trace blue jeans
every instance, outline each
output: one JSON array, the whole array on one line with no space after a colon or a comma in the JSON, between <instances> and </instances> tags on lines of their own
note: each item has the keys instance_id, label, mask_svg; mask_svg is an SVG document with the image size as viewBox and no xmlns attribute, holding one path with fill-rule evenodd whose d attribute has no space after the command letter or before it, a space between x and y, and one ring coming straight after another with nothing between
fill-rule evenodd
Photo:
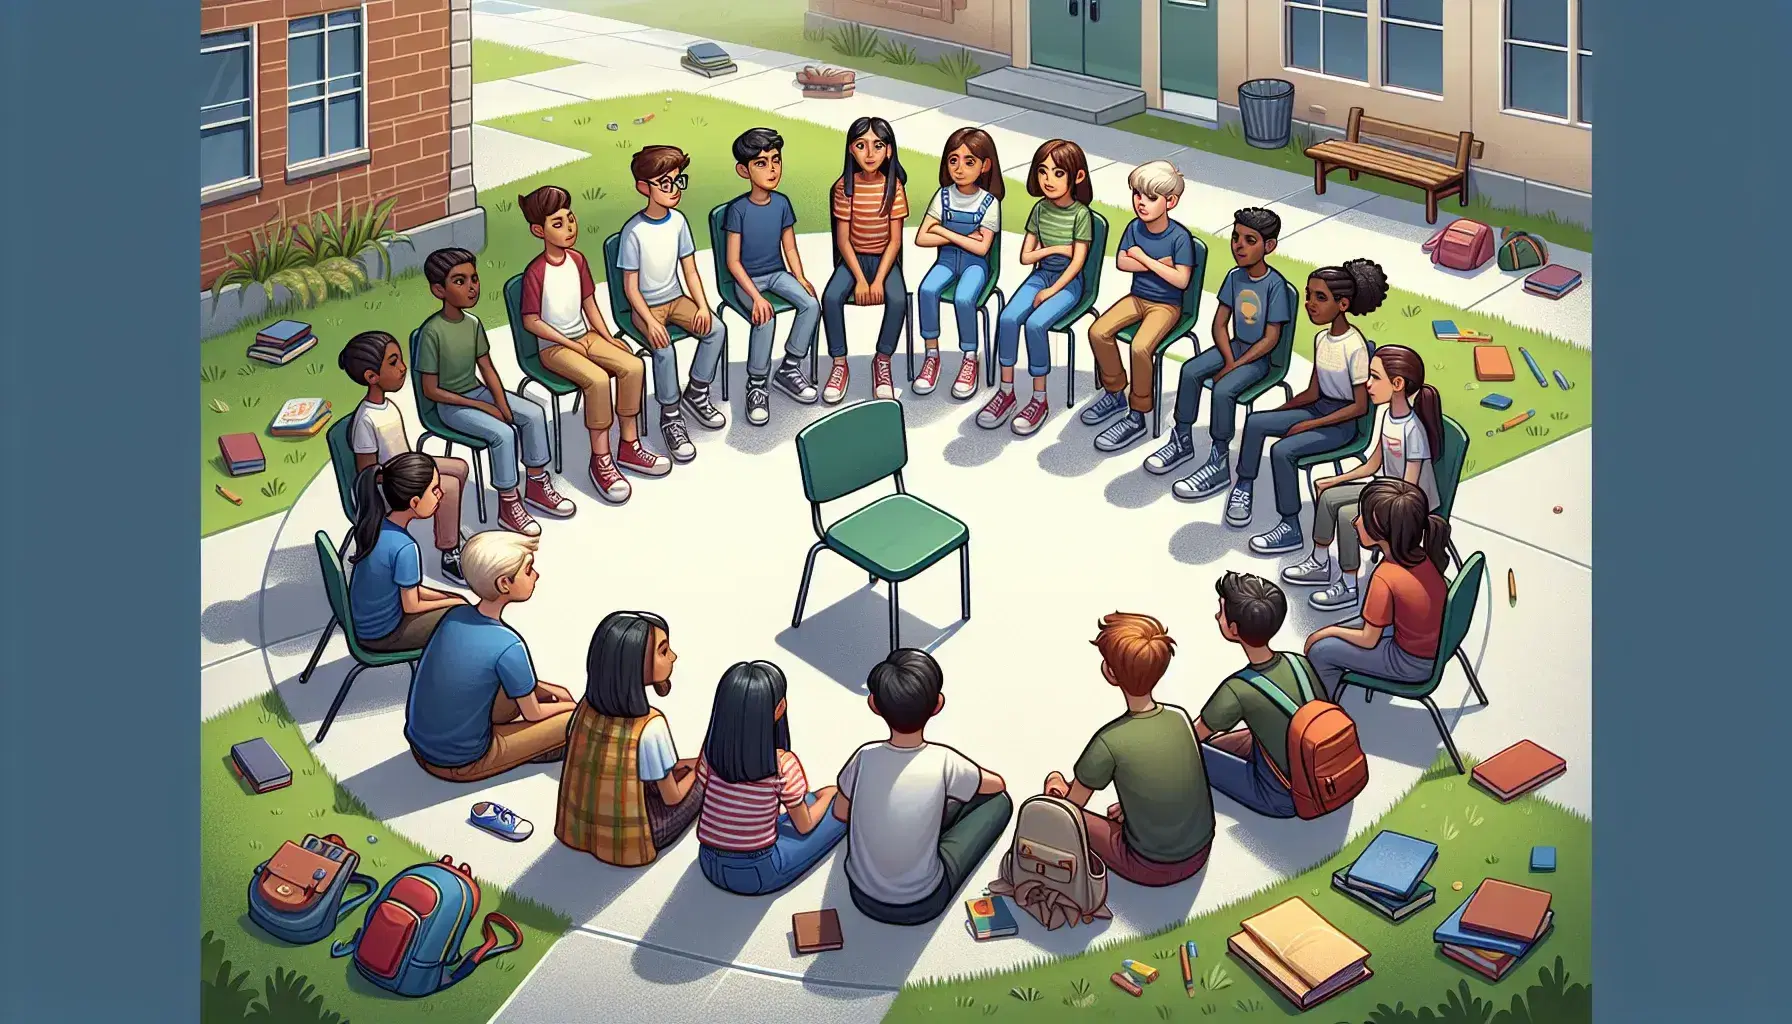
<instances>
[{"instance_id":1,"label":"blue jeans","mask_svg":"<svg viewBox=\"0 0 1792 1024\"><path fill-rule=\"evenodd\" d=\"M785 348L787 355L795 360L806 356L814 343L820 319L821 303L804 289L794 276L784 270L752 278L753 286L764 295L775 295L790 303L796 310ZM750 377L766 377L769 373L776 321L775 317L762 324L750 326L746 374Z\"/></svg>"},{"instance_id":2,"label":"blue jeans","mask_svg":"<svg viewBox=\"0 0 1792 1024\"><path fill-rule=\"evenodd\" d=\"M841 358L847 356L847 341L844 318L844 307L853 301L855 281L850 269L843 263L836 267L823 290L822 313L830 357ZM876 353L886 356L893 354L902 331L907 313L908 297L900 263L891 267L885 279L883 315L876 343ZM868 283L874 281L883 254L856 254L861 272Z\"/></svg>"},{"instance_id":3,"label":"blue jeans","mask_svg":"<svg viewBox=\"0 0 1792 1024\"><path fill-rule=\"evenodd\" d=\"M1004 367L1011 367L1017 364L1019 338L1023 328L1026 336L1029 374L1035 378L1047 376L1050 370L1049 330L1080 301L1082 289L1080 275L1050 298L1036 307L1034 301L1037 295L1056 281L1060 272L1036 268L1016 290L999 315L996 338L999 363Z\"/></svg>"},{"instance_id":4,"label":"blue jeans","mask_svg":"<svg viewBox=\"0 0 1792 1024\"><path fill-rule=\"evenodd\" d=\"M1209 431L1212 441L1227 445L1235 435L1238 399L1242 392L1264 379L1269 369L1267 358L1260 358L1238 368L1213 385L1213 407ZM1224 362L1217 347L1208 347L1193 358L1184 362L1180 372L1175 408L1175 422L1181 428L1191 427L1197 420L1205 381L1224 368ZM1233 341L1232 346L1235 360L1249 349L1248 345Z\"/></svg>"},{"instance_id":5,"label":"blue jeans","mask_svg":"<svg viewBox=\"0 0 1792 1024\"><path fill-rule=\"evenodd\" d=\"M521 465L537 470L548 465L550 457L546 412L534 400L507 393L506 398L515 422L513 426L495 418L481 409L440 403L437 407L442 423L455 430L482 440L487 445L494 489L500 492L514 491L519 485L519 446ZM495 405L491 392L482 385L463 396Z\"/></svg>"},{"instance_id":6,"label":"blue jeans","mask_svg":"<svg viewBox=\"0 0 1792 1024\"><path fill-rule=\"evenodd\" d=\"M680 397L676 344L670 344L658 350L645 345L652 372L655 400L664 409L676 406ZM712 315L710 331L699 338L690 369L690 379L693 384L706 386L714 380L719 369L726 329L721 317ZM690 333L687 324L675 324ZM696 309L694 302L688 308Z\"/></svg>"},{"instance_id":7,"label":"blue jeans","mask_svg":"<svg viewBox=\"0 0 1792 1024\"><path fill-rule=\"evenodd\" d=\"M1249 759L1244 758L1206 742L1200 745L1206 776L1211 788L1226 795L1253 812L1272 818L1292 818L1296 813L1291 792L1276 774L1265 753L1253 738Z\"/></svg>"},{"instance_id":8,"label":"blue jeans","mask_svg":"<svg viewBox=\"0 0 1792 1024\"><path fill-rule=\"evenodd\" d=\"M1383 636L1373 648L1362 648L1336 637L1327 637L1316 643L1308 654L1308 659L1322 683L1327 699L1335 699L1342 676L1348 671L1396 682L1419 683L1429 680L1436 663L1434 659L1421 659L1400 648L1393 639L1393 629L1390 625L1383 632Z\"/></svg>"},{"instance_id":9,"label":"blue jeans","mask_svg":"<svg viewBox=\"0 0 1792 1024\"><path fill-rule=\"evenodd\" d=\"M941 332L940 317L941 293L950 285L956 283L953 301L960 351L975 354L979 345L978 302L991 274L986 261L954 246L943 246L937 260L924 276L917 289L917 312L921 336L928 341L937 341Z\"/></svg>"},{"instance_id":10,"label":"blue jeans","mask_svg":"<svg viewBox=\"0 0 1792 1024\"><path fill-rule=\"evenodd\" d=\"M1253 480L1257 476L1265 440L1271 437L1280 438L1270 447L1269 456L1277 511L1284 519L1297 516L1302 500L1296 461L1304 457L1331 452L1350 443L1356 435L1355 421L1346 421L1288 436L1287 431L1296 424L1335 412L1349 403L1322 396L1314 405L1302 408L1251 413L1246 420L1243 439L1237 463L1237 478L1241 481Z\"/></svg>"},{"instance_id":11,"label":"blue jeans","mask_svg":"<svg viewBox=\"0 0 1792 1024\"><path fill-rule=\"evenodd\" d=\"M711 883L728 892L745 896L772 894L791 885L817 864L847 834L848 826L832 814L830 809L808 834L799 833L787 813L779 816L775 844L760 851L743 852L725 851L706 846L700 847L699 864L704 875ZM812 792L805 797L805 803L813 807L817 796Z\"/></svg>"}]
</instances>

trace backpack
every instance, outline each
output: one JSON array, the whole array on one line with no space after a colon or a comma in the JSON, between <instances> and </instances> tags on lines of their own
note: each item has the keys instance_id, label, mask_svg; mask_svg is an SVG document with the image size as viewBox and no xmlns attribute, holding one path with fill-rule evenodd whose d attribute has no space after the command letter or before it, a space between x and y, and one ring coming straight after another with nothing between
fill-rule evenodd
<instances>
[{"instance_id":1,"label":"backpack","mask_svg":"<svg viewBox=\"0 0 1792 1024\"><path fill-rule=\"evenodd\" d=\"M480 893L469 866L444 855L439 861L410 866L390 880L367 910L366 919L350 940L332 944L331 957L353 956L356 969L369 982L395 994L412 997L428 996L464 980L482 963L520 948L523 939L517 925L502 913L487 913L482 924L483 943L469 953L461 953L462 941L477 912ZM500 947L494 928L502 928L512 941Z\"/></svg>"},{"instance_id":2,"label":"backpack","mask_svg":"<svg viewBox=\"0 0 1792 1024\"><path fill-rule=\"evenodd\" d=\"M301 843L284 842L269 859L256 868L247 888L248 917L267 933L289 944L300 945L317 942L329 936L339 923L370 898L380 885L376 879L356 872L358 856L339 835L306 835ZM364 890L352 898L344 899L350 885L360 885Z\"/></svg>"},{"instance_id":3,"label":"backpack","mask_svg":"<svg viewBox=\"0 0 1792 1024\"><path fill-rule=\"evenodd\" d=\"M1422 245L1422 251L1429 253L1433 264L1460 271L1476 271L1494 256L1494 231L1488 225L1462 217L1438 231Z\"/></svg>"},{"instance_id":4,"label":"backpack","mask_svg":"<svg viewBox=\"0 0 1792 1024\"><path fill-rule=\"evenodd\" d=\"M1504 230L1497 252L1497 265L1501 271L1527 270L1545 265L1550 261L1546 244L1541 238L1527 232L1512 230Z\"/></svg>"},{"instance_id":5,"label":"backpack","mask_svg":"<svg viewBox=\"0 0 1792 1024\"><path fill-rule=\"evenodd\" d=\"M1289 773L1281 781L1288 783L1298 818L1305 820L1315 819L1346 805L1367 786L1367 767L1354 722L1340 706L1316 697L1307 668L1300 657L1285 655L1294 671L1303 701L1298 708L1282 689L1260 673L1248 667L1237 674L1290 716L1287 738ZM1280 778L1283 774L1270 759L1270 766Z\"/></svg>"},{"instance_id":6,"label":"backpack","mask_svg":"<svg viewBox=\"0 0 1792 1024\"><path fill-rule=\"evenodd\" d=\"M1019 808L1011 848L1001 861L1000 875L1001 888L1050 929L1062 924L1088 923L1099 917L1106 917L1107 866L1091 851L1082 809L1063 798L1038 794L1023 801Z\"/></svg>"}]
</instances>

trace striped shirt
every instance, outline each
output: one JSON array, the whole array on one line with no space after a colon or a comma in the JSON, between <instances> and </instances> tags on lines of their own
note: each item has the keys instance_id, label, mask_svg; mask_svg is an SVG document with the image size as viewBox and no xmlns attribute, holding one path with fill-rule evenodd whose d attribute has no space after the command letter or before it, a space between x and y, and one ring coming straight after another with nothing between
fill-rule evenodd
<instances>
[{"instance_id":1,"label":"striped shirt","mask_svg":"<svg viewBox=\"0 0 1792 1024\"><path fill-rule=\"evenodd\" d=\"M798 757L780 749L777 753L778 775L764 779L741 783L731 783L712 775L706 758L699 761L698 780L705 788L697 832L700 844L720 850L743 852L763 850L775 844L780 807L793 807L803 802L808 790L806 776Z\"/></svg>"},{"instance_id":2,"label":"striped shirt","mask_svg":"<svg viewBox=\"0 0 1792 1024\"><path fill-rule=\"evenodd\" d=\"M888 211L881 210L887 179L881 174L869 179L862 175L855 175L850 201L845 192L845 180L839 179L832 190L832 218L848 221L850 241L854 252L870 255L880 254L889 246L892 220L905 220L909 213L905 190L899 181L896 186Z\"/></svg>"}]
</instances>

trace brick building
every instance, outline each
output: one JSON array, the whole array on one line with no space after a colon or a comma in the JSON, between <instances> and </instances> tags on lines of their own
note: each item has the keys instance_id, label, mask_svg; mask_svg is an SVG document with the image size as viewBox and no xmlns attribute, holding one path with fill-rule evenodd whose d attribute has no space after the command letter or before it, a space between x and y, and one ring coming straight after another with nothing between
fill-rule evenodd
<instances>
[{"instance_id":1,"label":"brick building","mask_svg":"<svg viewBox=\"0 0 1792 1024\"><path fill-rule=\"evenodd\" d=\"M285 224L350 203L397 199L394 227L414 237L415 253L399 246L393 253L395 271L416 265L431 248L454 243L477 249L483 244L483 213L476 206L471 163L471 0L202 0L200 54L204 68L200 115L201 290L228 265L227 252L248 248L250 230L277 220Z\"/></svg>"}]
</instances>

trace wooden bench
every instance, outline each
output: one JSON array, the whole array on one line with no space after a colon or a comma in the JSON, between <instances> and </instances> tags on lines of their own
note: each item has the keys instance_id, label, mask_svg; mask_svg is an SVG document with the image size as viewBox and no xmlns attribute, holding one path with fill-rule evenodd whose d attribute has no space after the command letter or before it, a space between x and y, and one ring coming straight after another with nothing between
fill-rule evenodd
<instances>
[{"instance_id":1,"label":"wooden bench","mask_svg":"<svg viewBox=\"0 0 1792 1024\"><path fill-rule=\"evenodd\" d=\"M1322 141L1305 149L1305 155L1315 160L1314 185L1316 194L1325 194L1327 175L1333 170L1346 169L1353 182L1361 172L1422 189L1426 195L1426 222L1436 223L1439 199L1457 195L1462 206L1468 205L1466 180L1471 158L1480 159L1484 146L1468 130L1455 135L1367 116L1360 106L1349 110L1346 138ZM1448 162L1365 141L1365 137L1380 139L1444 156Z\"/></svg>"}]
</instances>

